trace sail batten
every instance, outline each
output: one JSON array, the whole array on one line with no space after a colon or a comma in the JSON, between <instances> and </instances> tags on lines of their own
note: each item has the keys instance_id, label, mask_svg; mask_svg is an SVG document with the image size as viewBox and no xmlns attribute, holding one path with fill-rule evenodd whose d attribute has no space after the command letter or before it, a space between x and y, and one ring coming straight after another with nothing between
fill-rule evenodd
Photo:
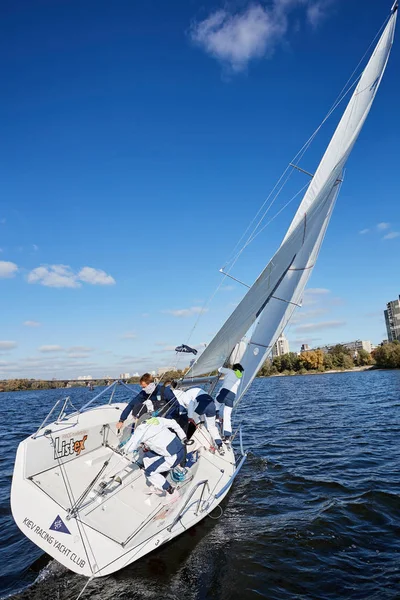
<instances>
[{"instance_id":1,"label":"sail batten","mask_svg":"<svg viewBox=\"0 0 400 600\"><path fill-rule=\"evenodd\" d=\"M366 119L382 79L392 46L397 14L394 10L367 64L299 206L280 247L236 308L189 371L191 377L211 372L223 364L234 348L254 324L258 320L242 360L245 372L240 385L240 397L249 386L266 356L287 323L296 307L301 301L305 286L313 270L339 191L344 167ZM255 352L255 340L262 342L256 346L264 350Z\"/></svg>"}]
</instances>

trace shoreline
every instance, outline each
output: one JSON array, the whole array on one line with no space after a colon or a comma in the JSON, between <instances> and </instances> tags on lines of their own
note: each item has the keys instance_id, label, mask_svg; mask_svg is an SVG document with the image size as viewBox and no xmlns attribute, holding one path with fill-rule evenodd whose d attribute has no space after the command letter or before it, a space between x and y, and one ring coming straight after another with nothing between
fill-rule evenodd
<instances>
[{"instance_id":1,"label":"shoreline","mask_svg":"<svg viewBox=\"0 0 400 600\"><path fill-rule=\"evenodd\" d=\"M364 366L356 367L349 369L334 369L322 371L311 371L304 373L297 372L291 373L278 373L270 375L259 377L266 378L273 377L300 376L317 375L334 374L352 372L360 372L374 370L391 370L387 369L377 368L373 365L368 365ZM392 369L393 370L397 369Z\"/></svg>"}]
</instances>

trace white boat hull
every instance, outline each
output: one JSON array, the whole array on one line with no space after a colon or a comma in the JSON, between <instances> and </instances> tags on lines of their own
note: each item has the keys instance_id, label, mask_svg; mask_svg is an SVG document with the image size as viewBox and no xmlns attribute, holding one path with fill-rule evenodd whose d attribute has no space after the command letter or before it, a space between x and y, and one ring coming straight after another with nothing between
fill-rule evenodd
<instances>
[{"instance_id":1,"label":"white boat hull","mask_svg":"<svg viewBox=\"0 0 400 600\"><path fill-rule=\"evenodd\" d=\"M120 403L104 406L52 423L19 444L16 458L11 493L11 505L13 516L19 528L34 543L70 570L89 577L105 576L130 564L199 522L219 504L228 492L236 469L234 453L230 447L225 447L225 455L221 456L212 449L212 440L204 426L200 426L193 437L195 443L188 448L192 464L184 481L176 485L179 493L177 500L169 503L170 497L151 494L142 468L116 451L121 440L115 433L115 425L125 404ZM131 419L125 423L123 439L130 437ZM107 483L106 489L100 489L99 482ZM112 474L120 477L121 483L112 479ZM94 485L89 486L101 472Z\"/></svg>"}]
</instances>

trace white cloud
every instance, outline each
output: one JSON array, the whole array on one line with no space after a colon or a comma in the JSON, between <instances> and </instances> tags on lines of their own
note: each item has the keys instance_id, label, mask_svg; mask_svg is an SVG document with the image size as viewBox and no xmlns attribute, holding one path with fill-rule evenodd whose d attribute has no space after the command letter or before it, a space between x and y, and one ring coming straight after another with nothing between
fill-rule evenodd
<instances>
[{"instance_id":1,"label":"white cloud","mask_svg":"<svg viewBox=\"0 0 400 600\"><path fill-rule=\"evenodd\" d=\"M314 28L318 27L322 21L326 19L328 15L327 11L331 4L332 4L332 0L320 0L309 5L306 12L307 20Z\"/></svg>"},{"instance_id":2,"label":"white cloud","mask_svg":"<svg viewBox=\"0 0 400 600\"><path fill-rule=\"evenodd\" d=\"M81 287L81 282L88 283L94 285L106 285L115 284L113 277L107 274L102 270L89 267L83 267L77 274L72 270L70 266L59 264L57 265L47 265L38 267L32 270L28 275L27 279L29 283L37 283L47 287L52 287L61 288L65 287L70 288L76 288Z\"/></svg>"},{"instance_id":3,"label":"white cloud","mask_svg":"<svg viewBox=\"0 0 400 600\"><path fill-rule=\"evenodd\" d=\"M7 261L0 261L0 278L9 278L14 277L18 270L18 266L15 263Z\"/></svg>"},{"instance_id":4,"label":"white cloud","mask_svg":"<svg viewBox=\"0 0 400 600\"><path fill-rule=\"evenodd\" d=\"M278 18L274 11L256 4L247 8L245 12L238 14L230 14L225 10L218 10L202 21L194 25L191 30L191 37L193 41L204 49L208 53L237 72L244 70L251 59L263 57L267 51L271 51L277 41L286 31L286 20Z\"/></svg>"},{"instance_id":5,"label":"white cloud","mask_svg":"<svg viewBox=\"0 0 400 600\"><path fill-rule=\"evenodd\" d=\"M43 266L33 269L28 275L27 279L28 283L38 283L44 286L49 287L64 288L62 287L75 288L80 287L81 284L78 282L76 276L68 265L51 265L49 266Z\"/></svg>"},{"instance_id":6,"label":"white cloud","mask_svg":"<svg viewBox=\"0 0 400 600\"><path fill-rule=\"evenodd\" d=\"M40 322L28 320L23 323L24 326L31 327L37 327L41 325L41 323Z\"/></svg>"},{"instance_id":7,"label":"white cloud","mask_svg":"<svg viewBox=\"0 0 400 600\"><path fill-rule=\"evenodd\" d=\"M88 353L78 352L68 352L68 359L75 358L73 359L82 358L88 358L89 356L89 354Z\"/></svg>"},{"instance_id":8,"label":"white cloud","mask_svg":"<svg viewBox=\"0 0 400 600\"><path fill-rule=\"evenodd\" d=\"M321 301L321 296L325 296L330 293L330 290L323 288L310 288L305 290L303 297L303 306L307 306L311 305L316 304Z\"/></svg>"},{"instance_id":9,"label":"white cloud","mask_svg":"<svg viewBox=\"0 0 400 600\"><path fill-rule=\"evenodd\" d=\"M187 317L204 312L207 312L207 309L203 309L203 308L198 306L194 306L194 307L183 309L170 310L166 310L160 311L166 314L170 314L176 317Z\"/></svg>"},{"instance_id":10,"label":"white cloud","mask_svg":"<svg viewBox=\"0 0 400 600\"><path fill-rule=\"evenodd\" d=\"M33 244L33 249L34 251L38 251L39 247L35 244Z\"/></svg>"},{"instance_id":11,"label":"white cloud","mask_svg":"<svg viewBox=\"0 0 400 600\"><path fill-rule=\"evenodd\" d=\"M359 234L363 235L369 233L370 231L370 229L366 228L364 229L359 231Z\"/></svg>"},{"instance_id":12,"label":"white cloud","mask_svg":"<svg viewBox=\"0 0 400 600\"><path fill-rule=\"evenodd\" d=\"M301 310L303 309L298 310L292 318L290 322L293 324L309 319L321 316L329 312L329 309L320 307L321 308L317 308L309 310Z\"/></svg>"},{"instance_id":13,"label":"white cloud","mask_svg":"<svg viewBox=\"0 0 400 600\"><path fill-rule=\"evenodd\" d=\"M307 332L327 329L338 328L346 325L346 321L324 321L326 322L312 323L301 325L295 328L296 333Z\"/></svg>"},{"instance_id":14,"label":"white cloud","mask_svg":"<svg viewBox=\"0 0 400 600\"><path fill-rule=\"evenodd\" d=\"M242 12L234 13L225 9L217 10L202 21L192 24L190 35L193 42L234 72L239 72L245 70L250 60L270 55L288 30L288 13L297 7L306 7L306 19L314 28L325 18L327 9L333 0L319 0L315 2L308 0L275 0L270 9L259 3L253 3Z\"/></svg>"},{"instance_id":15,"label":"white cloud","mask_svg":"<svg viewBox=\"0 0 400 600\"><path fill-rule=\"evenodd\" d=\"M394 231L387 234L382 238L385 239L392 239L396 238L400 236L400 232L399 232Z\"/></svg>"},{"instance_id":16,"label":"white cloud","mask_svg":"<svg viewBox=\"0 0 400 600\"><path fill-rule=\"evenodd\" d=\"M43 353L62 352L66 351L65 350L62 346L56 345L43 345L38 348L39 351Z\"/></svg>"},{"instance_id":17,"label":"white cloud","mask_svg":"<svg viewBox=\"0 0 400 600\"><path fill-rule=\"evenodd\" d=\"M143 363L147 363L152 360L150 357L125 357L118 361L118 364L125 365L130 364Z\"/></svg>"},{"instance_id":18,"label":"white cloud","mask_svg":"<svg viewBox=\"0 0 400 600\"><path fill-rule=\"evenodd\" d=\"M299 344L307 344L312 345L313 343L321 341L321 338L317 337L297 337L299 338L295 338L294 343Z\"/></svg>"},{"instance_id":19,"label":"white cloud","mask_svg":"<svg viewBox=\"0 0 400 600\"><path fill-rule=\"evenodd\" d=\"M84 267L78 272L78 277L81 281L95 285L112 285L116 283L114 278L103 270L97 269L90 267Z\"/></svg>"},{"instance_id":20,"label":"white cloud","mask_svg":"<svg viewBox=\"0 0 400 600\"><path fill-rule=\"evenodd\" d=\"M162 348L163 349L155 350L151 353L154 354L162 354L166 352L175 352L175 350L176 346L168 345L167 345Z\"/></svg>"},{"instance_id":21,"label":"white cloud","mask_svg":"<svg viewBox=\"0 0 400 600\"><path fill-rule=\"evenodd\" d=\"M73 346L68 348L68 352L90 352L94 349L92 347L82 346Z\"/></svg>"},{"instance_id":22,"label":"white cloud","mask_svg":"<svg viewBox=\"0 0 400 600\"><path fill-rule=\"evenodd\" d=\"M129 339L127 340L136 339L137 337L137 335L133 332L126 332L125 334L121 336L121 339Z\"/></svg>"},{"instance_id":23,"label":"white cloud","mask_svg":"<svg viewBox=\"0 0 400 600\"><path fill-rule=\"evenodd\" d=\"M380 222L382 223L378 223L377 226L376 225L378 231L383 231L389 228L390 227L390 223L384 222Z\"/></svg>"},{"instance_id":24,"label":"white cloud","mask_svg":"<svg viewBox=\"0 0 400 600\"><path fill-rule=\"evenodd\" d=\"M8 350L13 349L17 347L17 343L14 341L0 341L0 349L4 350Z\"/></svg>"},{"instance_id":25,"label":"white cloud","mask_svg":"<svg viewBox=\"0 0 400 600\"><path fill-rule=\"evenodd\" d=\"M305 292L305 294L316 295L322 295L329 294L330 292L330 290L325 288L308 288Z\"/></svg>"}]
</instances>

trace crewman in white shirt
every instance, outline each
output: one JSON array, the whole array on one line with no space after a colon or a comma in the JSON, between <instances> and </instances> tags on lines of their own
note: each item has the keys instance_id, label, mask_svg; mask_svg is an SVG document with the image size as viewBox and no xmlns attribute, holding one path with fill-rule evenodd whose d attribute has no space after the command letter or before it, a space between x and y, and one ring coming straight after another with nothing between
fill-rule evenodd
<instances>
[{"instance_id":1,"label":"crewman in white shirt","mask_svg":"<svg viewBox=\"0 0 400 600\"><path fill-rule=\"evenodd\" d=\"M216 407L214 399L201 388L196 387L186 390L186 398L191 398L188 407L188 414L189 422L193 422L196 426L203 420L205 421L206 427L214 440L219 454L224 455L224 450L220 434L216 425Z\"/></svg>"},{"instance_id":2,"label":"crewman in white shirt","mask_svg":"<svg viewBox=\"0 0 400 600\"><path fill-rule=\"evenodd\" d=\"M232 433L231 414L238 389L244 370L240 363L235 363L231 369L221 367L217 370L222 374L224 374L224 378L222 387L216 399L216 409L218 412L219 418L223 423L223 431L224 441L229 443Z\"/></svg>"},{"instance_id":3,"label":"crewman in white shirt","mask_svg":"<svg viewBox=\"0 0 400 600\"><path fill-rule=\"evenodd\" d=\"M180 463L184 455L184 446L183 442L186 441L186 436L183 430L174 419L168 419L160 417L152 417L148 414L137 420L134 433L125 446L124 451L126 453L135 452L140 446L144 452L143 462L145 469L145 474L150 483L154 486L153 491L161 495L165 495L165 492L172 495L174 499L178 494L166 479L162 473L169 471Z\"/></svg>"}]
</instances>

